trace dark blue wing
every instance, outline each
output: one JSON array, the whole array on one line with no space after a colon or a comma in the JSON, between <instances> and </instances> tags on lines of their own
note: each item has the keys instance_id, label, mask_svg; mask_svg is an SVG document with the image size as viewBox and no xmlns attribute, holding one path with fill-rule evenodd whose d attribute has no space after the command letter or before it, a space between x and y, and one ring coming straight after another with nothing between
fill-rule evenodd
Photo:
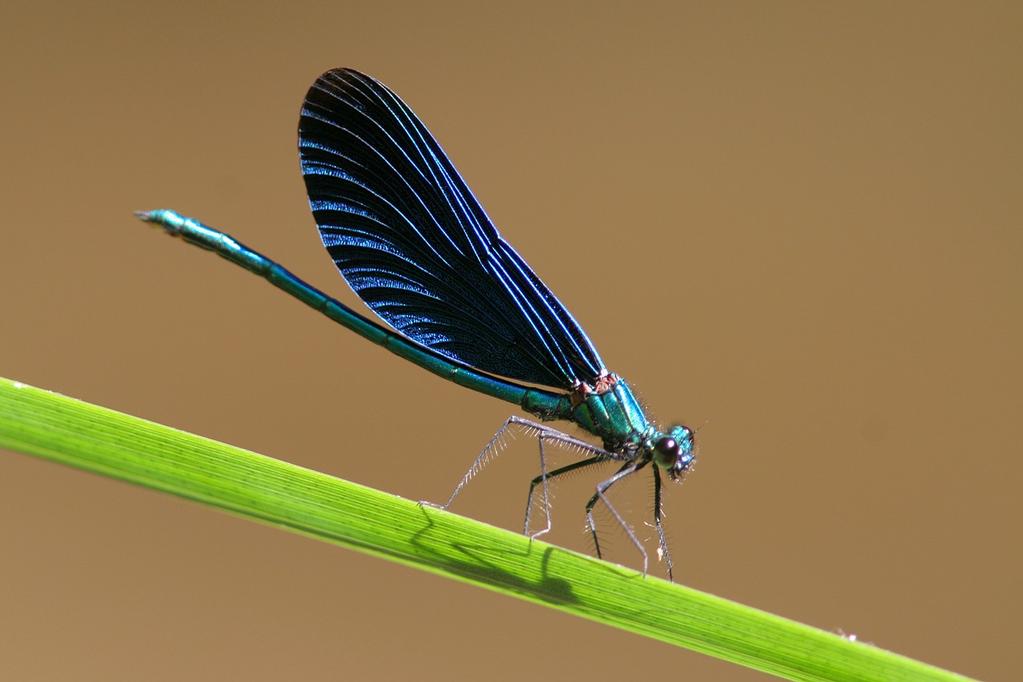
<instances>
[{"instance_id":1,"label":"dark blue wing","mask_svg":"<svg viewBox=\"0 0 1023 682\"><path fill-rule=\"evenodd\" d=\"M301 164L311 206L323 242L347 282L382 319L408 337L447 356L487 372L532 383L569 388L576 380L591 382L605 368L597 352L577 322L509 244L504 241L434 138L418 118L392 91L374 79L351 69L336 69L321 76L306 95L299 126Z\"/></svg>"}]
</instances>

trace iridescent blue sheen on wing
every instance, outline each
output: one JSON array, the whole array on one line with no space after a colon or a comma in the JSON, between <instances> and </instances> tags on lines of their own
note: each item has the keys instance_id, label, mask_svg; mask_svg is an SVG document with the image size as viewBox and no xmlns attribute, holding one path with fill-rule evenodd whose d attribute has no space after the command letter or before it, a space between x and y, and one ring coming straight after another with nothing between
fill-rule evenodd
<instances>
[{"instance_id":1,"label":"iridescent blue sheen on wing","mask_svg":"<svg viewBox=\"0 0 1023 682\"><path fill-rule=\"evenodd\" d=\"M605 368L597 352L573 317L499 233L426 127L395 94L379 82L354 70L336 69L321 76L307 94L298 128L301 162L311 207L324 244L347 282L380 317L409 338L454 359L490 373L539 384L568 387L578 380L590 382Z\"/></svg>"}]
</instances>

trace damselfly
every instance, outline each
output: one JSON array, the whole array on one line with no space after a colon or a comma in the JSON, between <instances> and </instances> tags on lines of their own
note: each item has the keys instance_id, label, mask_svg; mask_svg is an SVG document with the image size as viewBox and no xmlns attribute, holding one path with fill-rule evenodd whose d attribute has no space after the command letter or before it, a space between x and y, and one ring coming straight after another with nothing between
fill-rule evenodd
<instances>
[{"instance_id":1,"label":"damselfly","mask_svg":"<svg viewBox=\"0 0 1023 682\"><path fill-rule=\"evenodd\" d=\"M519 429L538 438L541 474L530 482L523 531L536 538L550 530L549 481L571 472L611 461L621 463L615 474L599 483L584 508L598 557L602 555L593 513L598 502L604 504L643 557L644 574L648 557L643 545L606 495L612 486L645 468L651 469L654 484L653 515L661 555L672 578L672 564L663 527L662 479L680 481L693 462L693 432L680 424L662 431L649 420L625 380L607 369L587 335L563 305L500 234L424 124L390 89L372 78L351 69L336 69L323 74L308 91L299 122L299 152L311 208L323 243L346 281L390 329L369 319L305 283L279 265L221 232L170 210L143 211L137 215L198 246L209 249L256 274L335 321L404 358L455 383L514 404L543 421L571 421L600 439L600 447L563 433L543 423L511 416L484 448L443 506L447 507L495 451L507 429ZM566 445L586 453L583 460L547 471L546 445ZM530 530L530 512L538 485L547 522L543 529Z\"/></svg>"}]
</instances>

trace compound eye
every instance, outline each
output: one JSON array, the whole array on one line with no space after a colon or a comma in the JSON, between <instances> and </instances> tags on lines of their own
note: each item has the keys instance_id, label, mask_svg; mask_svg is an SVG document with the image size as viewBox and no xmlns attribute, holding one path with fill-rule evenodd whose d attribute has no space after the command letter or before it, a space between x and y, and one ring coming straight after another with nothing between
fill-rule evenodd
<instances>
[{"instance_id":1,"label":"compound eye","mask_svg":"<svg viewBox=\"0 0 1023 682\"><path fill-rule=\"evenodd\" d=\"M672 438L666 437L656 441L655 448L657 452L669 458L673 459L678 455L679 449L679 444Z\"/></svg>"}]
</instances>

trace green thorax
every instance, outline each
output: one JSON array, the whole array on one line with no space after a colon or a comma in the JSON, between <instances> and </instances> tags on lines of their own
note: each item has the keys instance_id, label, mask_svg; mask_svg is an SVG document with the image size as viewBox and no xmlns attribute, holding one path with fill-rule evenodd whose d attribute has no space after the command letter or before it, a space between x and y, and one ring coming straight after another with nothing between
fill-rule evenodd
<instances>
[{"instance_id":1,"label":"green thorax","mask_svg":"<svg viewBox=\"0 0 1023 682\"><path fill-rule=\"evenodd\" d=\"M585 385L572 394L572 410L569 418L583 428L603 439L605 449L614 452L636 449L654 433L654 429L625 380L611 374L609 385L602 390L595 390Z\"/></svg>"}]
</instances>

